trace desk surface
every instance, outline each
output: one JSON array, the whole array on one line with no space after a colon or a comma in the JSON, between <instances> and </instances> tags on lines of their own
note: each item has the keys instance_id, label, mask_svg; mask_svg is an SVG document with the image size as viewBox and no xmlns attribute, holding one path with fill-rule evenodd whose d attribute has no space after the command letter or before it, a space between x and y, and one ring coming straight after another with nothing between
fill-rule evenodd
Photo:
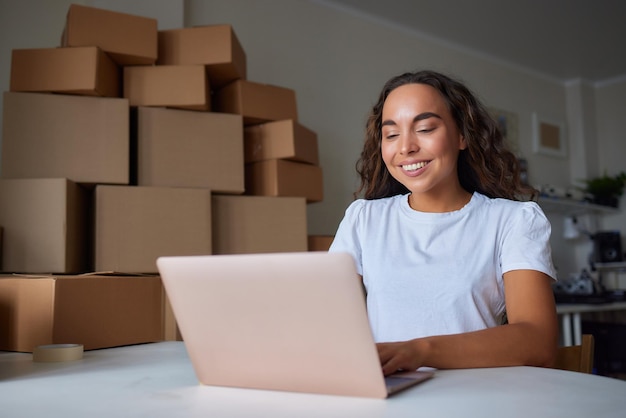
<instances>
[{"instance_id":1,"label":"desk surface","mask_svg":"<svg viewBox=\"0 0 626 418\"><path fill-rule=\"evenodd\" d=\"M64 363L33 363L31 354L0 352L0 410L3 417L98 417L102 416L145 417L361 417L525 417L623 417L626 410L626 382L594 375L530 367L519 367L437 371L434 378L385 400L201 386L197 382L183 343L177 342L159 343L90 351L85 352L83 360Z\"/></svg>"}]
</instances>

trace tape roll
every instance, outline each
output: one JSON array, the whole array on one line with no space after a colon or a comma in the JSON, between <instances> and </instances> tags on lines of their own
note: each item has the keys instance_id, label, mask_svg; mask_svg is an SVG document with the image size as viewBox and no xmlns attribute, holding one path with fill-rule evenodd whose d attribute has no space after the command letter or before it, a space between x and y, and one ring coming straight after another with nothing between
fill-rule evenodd
<instances>
[{"instance_id":1,"label":"tape roll","mask_svg":"<svg viewBox=\"0 0 626 418\"><path fill-rule=\"evenodd\" d=\"M50 345L41 345L36 347L33 351L33 362L62 362L80 360L83 356L83 344L52 344Z\"/></svg>"}]
</instances>

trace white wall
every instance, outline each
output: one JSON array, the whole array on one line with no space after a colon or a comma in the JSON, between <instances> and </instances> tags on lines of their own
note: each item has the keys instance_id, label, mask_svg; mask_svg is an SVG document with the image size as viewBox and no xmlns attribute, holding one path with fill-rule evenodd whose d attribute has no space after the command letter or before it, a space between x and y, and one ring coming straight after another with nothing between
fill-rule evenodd
<instances>
[{"instance_id":1,"label":"white wall","mask_svg":"<svg viewBox=\"0 0 626 418\"><path fill-rule=\"evenodd\" d=\"M588 97L596 88L586 86L580 90L581 102L572 101L572 88L561 81L534 74L437 41L418 32L365 16L352 14L316 0L184 0L158 0L93 0L76 2L159 18L160 28L175 27L181 19L180 10L184 10L184 26L228 23L232 25L246 53L249 80L292 88L296 91L300 122L317 133L324 177L325 201L309 205L309 234L333 234L357 184L354 166L361 149L366 116L386 79L405 71L427 68L443 71L464 80L488 105L518 114L519 123L519 151L529 161L530 179L533 184L547 183L568 186L578 161L534 154L532 150L531 113L536 112L551 119L562 120L575 130L578 125L568 120L568 115L586 112L592 123L582 125L588 130L597 126L599 166L610 164L609 171L619 166L626 142L621 138L619 129L624 117L626 83L619 84L617 94L613 86L599 87L591 102ZM0 0L0 87L8 91L10 72L10 53L13 48L57 46L68 6L73 1L24 0L18 1ZM555 263L565 275L578 269L573 246L560 238L561 219L557 216L554 222ZM592 116L587 109L594 100L599 110ZM577 137L584 144L588 131Z\"/></svg>"},{"instance_id":2,"label":"white wall","mask_svg":"<svg viewBox=\"0 0 626 418\"><path fill-rule=\"evenodd\" d=\"M597 125L598 147L598 175L604 174L605 170L610 176L626 170L626 131L624 127L626 122L626 78L611 83L607 83L596 87L595 92L595 104ZM603 217L600 226L604 229L620 229L622 233L622 241L625 242L626 228L626 195L621 197L620 206L623 210L618 214Z\"/></svg>"}]
</instances>

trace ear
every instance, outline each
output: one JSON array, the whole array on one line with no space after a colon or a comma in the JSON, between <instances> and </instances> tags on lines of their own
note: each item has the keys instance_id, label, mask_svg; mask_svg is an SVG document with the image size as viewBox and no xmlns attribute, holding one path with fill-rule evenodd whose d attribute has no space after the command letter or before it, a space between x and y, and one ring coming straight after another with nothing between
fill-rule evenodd
<instances>
[{"instance_id":1,"label":"ear","mask_svg":"<svg viewBox=\"0 0 626 418\"><path fill-rule=\"evenodd\" d=\"M459 150L463 150L467 149L467 142L464 136L460 134L459 137Z\"/></svg>"}]
</instances>

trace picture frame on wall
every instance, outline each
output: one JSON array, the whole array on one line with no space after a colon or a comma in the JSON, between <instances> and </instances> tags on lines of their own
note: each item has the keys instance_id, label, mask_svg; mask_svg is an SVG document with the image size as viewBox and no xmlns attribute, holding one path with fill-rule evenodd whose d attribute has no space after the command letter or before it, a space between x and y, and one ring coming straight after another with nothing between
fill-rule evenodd
<instances>
[{"instance_id":1,"label":"picture frame on wall","mask_svg":"<svg viewBox=\"0 0 626 418\"><path fill-rule=\"evenodd\" d=\"M534 112L532 116L533 148L534 153L559 158L566 158L567 154L567 148L565 132L565 126L562 121L546 118Z\"/></svg>"}]
</instances>

